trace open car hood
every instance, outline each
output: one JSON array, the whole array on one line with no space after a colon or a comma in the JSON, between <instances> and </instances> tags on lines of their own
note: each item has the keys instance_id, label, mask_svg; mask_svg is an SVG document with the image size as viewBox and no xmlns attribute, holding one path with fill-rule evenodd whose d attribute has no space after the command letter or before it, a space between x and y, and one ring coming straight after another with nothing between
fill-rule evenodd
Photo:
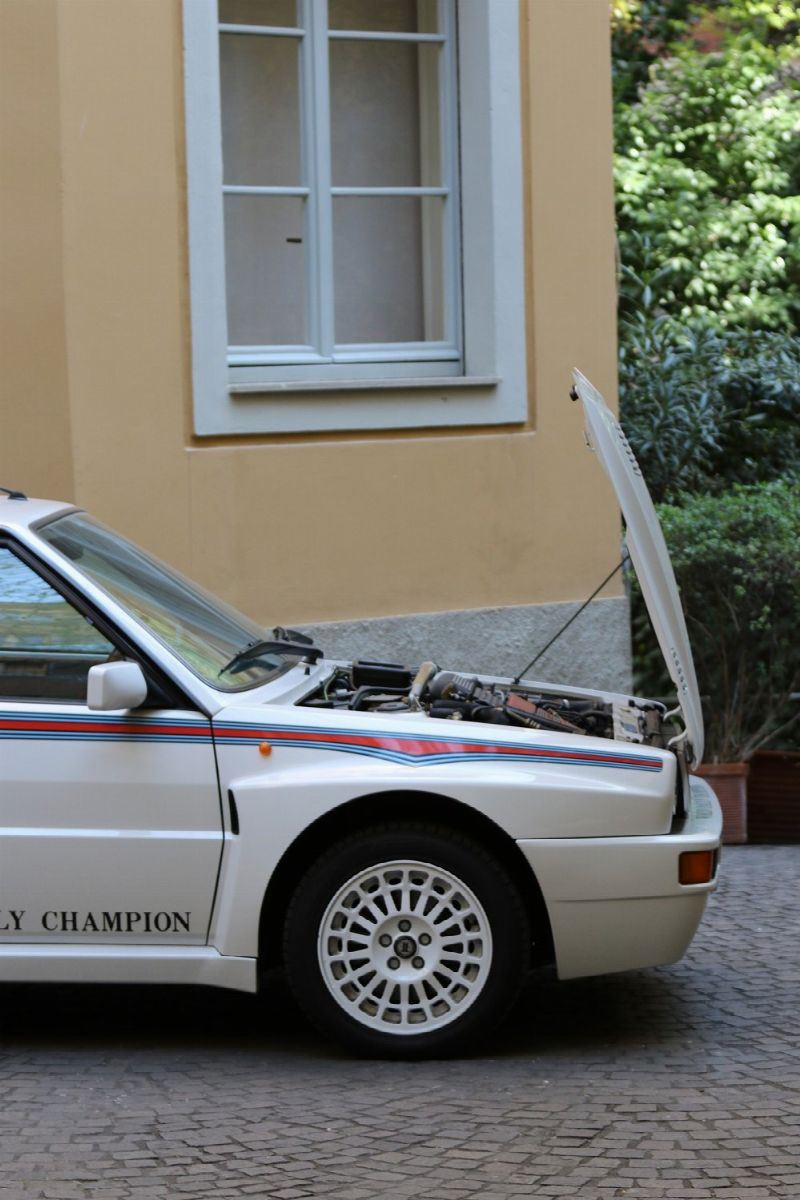
<instances>
[{"instance_id":1,"label":"open car hood","mask_svg":"<svg viewBox=\"0 0 800 1200\"><path fill-rule=\"evenodd\" d=\"M659 521L642 473L623 431L601 395L577 369L573 374L577 394L583 404L588 442L597 455L615 490L627 527L627 547L671 678L675 685L684 725L688 759L695 768L702 760L704 745L703 717L693 660L683 611L673 570Z\"/></svg>"}]
</instances>

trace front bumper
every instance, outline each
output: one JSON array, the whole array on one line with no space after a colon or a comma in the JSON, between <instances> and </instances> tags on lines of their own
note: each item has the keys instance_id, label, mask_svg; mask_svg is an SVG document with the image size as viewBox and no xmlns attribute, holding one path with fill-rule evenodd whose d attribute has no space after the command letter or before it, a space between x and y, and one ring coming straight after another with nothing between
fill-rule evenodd
<instances>
[{"instance_id":1,"label":"front bumper","mask_svg":"<svg viewBox=\"0 0 800 1200\"><path fill-rule=\"evenodd\" d=\"M709 883L680 885L678 876L680 854L688 850L719 850L723 818L715 794L702 778L691 776L691 794L688 814L669 834L632 837L522 840L518 842L540 885L549 914L558 974L563 979L668 964L681 958L689 946L703 913L709 892L717 885L717 870Z\"/></svg>"}]
</instances>

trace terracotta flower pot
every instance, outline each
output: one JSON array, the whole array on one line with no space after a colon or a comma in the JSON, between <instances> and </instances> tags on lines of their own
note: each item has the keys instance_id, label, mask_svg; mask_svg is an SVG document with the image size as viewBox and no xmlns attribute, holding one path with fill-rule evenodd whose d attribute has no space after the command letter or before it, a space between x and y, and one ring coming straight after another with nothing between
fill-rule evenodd
<instances>
[{"instance_id":1,"label":"terracotta flower pot","mask_svg":"<svg viewBox=\"0 0 800 1200\"><path fill-rule=\"evenodd\" d=\"M742 762L716 763L702 764L696 772L706 779L715 792L722 808L723 818L723 842L730 844L739 844L747 841L747 798L749 763Z\"/></svg>"}]
</instances>

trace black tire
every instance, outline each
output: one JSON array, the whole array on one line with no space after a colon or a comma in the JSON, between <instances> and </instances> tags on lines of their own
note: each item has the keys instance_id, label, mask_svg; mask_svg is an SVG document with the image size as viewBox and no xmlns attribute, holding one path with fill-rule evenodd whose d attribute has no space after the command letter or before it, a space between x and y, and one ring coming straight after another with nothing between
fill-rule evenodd
<instances>
[{"instance_id":1,"label":"black tire","mask_svg":"<svg viewBox=\"0 0 800 1200\"><path fill-rule=\"evenodd\" d=\"M495 1029L516 999L530 961L531 930L521 895L501 863L470 837L438 824L400 822L373 826L341 840L315 861L300 881L289 904L284 929L284 961L291 990L301 1008L319 1029L363 1055L395 1058L421 1058L475 1047L484 1035ZM332 931L337 921L351 923L337 926L368 945L362 950ZM413 983L395 989L392 979L409 978L418 967ZM390 909L384 921L376 912L381 903ZM414 919L411 934L397 933L411 923L402 913ZM422 911L425 904L431 909L430 926ZM400 995L404 1002L393 1007L388 1001ZM372 872L381 869L371 894ZM401 881L405 881L408 898L402 895ZM451 958L457 945L461 960ZM345 983L332 977L338 969Z\"/></svg>"}]
</instances>

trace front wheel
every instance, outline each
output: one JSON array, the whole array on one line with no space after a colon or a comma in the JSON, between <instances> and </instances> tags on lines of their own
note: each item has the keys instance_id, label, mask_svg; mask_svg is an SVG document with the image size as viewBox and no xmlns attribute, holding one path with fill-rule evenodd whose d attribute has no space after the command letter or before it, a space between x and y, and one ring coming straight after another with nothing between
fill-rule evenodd
<instances>
[{"instance_id":1,"label":"front wheel","mask_svg":"<svg viewBox=\"0 0 800 1200\"><path fill-rule=\"evenodd\" d=\"M437 826L408 823L379 826L342 840L315 862L298 885L286 915L284 959L291 988L299 1003L318 1027L363 1053L410 1058L453 1049L494 1028L516 998L529 960L530 930L519 892L502 865L471 838Z\"/></svg>"}]
</instances>

